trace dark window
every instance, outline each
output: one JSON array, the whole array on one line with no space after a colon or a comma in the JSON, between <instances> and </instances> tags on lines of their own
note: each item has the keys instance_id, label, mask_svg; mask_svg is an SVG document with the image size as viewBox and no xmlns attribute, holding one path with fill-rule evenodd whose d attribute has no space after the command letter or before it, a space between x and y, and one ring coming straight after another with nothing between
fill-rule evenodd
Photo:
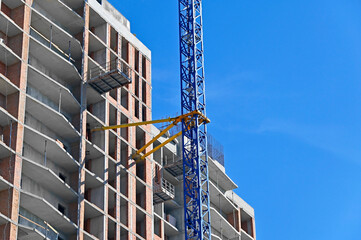
<instances>
[{"instance_id":1,"label":"dark window","mask_svg":"<svg viewBox=\"0 0 361 240\"><path fill-rule=\"evenodd\" d=\"M142 106L142 119L143 121L147 121L147 116L146 113L147 115L146 111L147 113L146 109L147 110L145 106Z\"/></svg>"},{"instance_id":2,"label":"dark window","mask_svg":"<svg viewBox=\"0 0 361 240\"><path fill-rule=\"evenodd\" d=\"M59 173L59 178L63 180L65 183L66 179L66 175L65 177L62 173Z\"/></svg>"},{"instance_id":3,"label":"dark window","mask_svg":"<svg viewBox=\"0 0 361 240\"><path fill-rule=\"evenodd\" d=\"M137 100L135 100L135 106L134 104L135 110L134 108L135 112L134 114L135 116L135 117L139 118L139 101Z\"/></svg>"},{"instance_id":4,"label":"dark window","mask_svg":"<svg viewBox=\"0 0 361 240\"><path fill-rule=\"evenodd\" d=\"M65 207L60 204L58 204L58 210L63 214L65 214Z\"/></svg>"},{"instance_id":5,"label":"dark window","mask_svg":"<svg viewBox=\"0 0 361 240\"><path fill-rule=\"evenodd\" d=\"M98 0L96 1L100 4L102 4L102 0Z\"/></svg>"}]
</instances>

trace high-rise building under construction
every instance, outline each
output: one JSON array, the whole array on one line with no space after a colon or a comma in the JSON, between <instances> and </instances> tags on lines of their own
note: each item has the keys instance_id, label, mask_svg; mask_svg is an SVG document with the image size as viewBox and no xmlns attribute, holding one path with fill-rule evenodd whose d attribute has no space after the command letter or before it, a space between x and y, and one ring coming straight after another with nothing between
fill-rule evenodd
<instances>
[{"instance_id":1,"label":"high-rise building under construction","mask_svg":"<svg viewBox=\"0 0 361 240\"><path fill-rule=\"evenodd\" d=\"M0 0L0 239L60 239L184 239L183 196L181 138L174 140L141 162L136 162L129 157L160 131L153 125L140 126L114 130L91 132L96 127L152 120L151 51L130 32L130 22L105 0ZM211 151L209 165L212 239L232 239L251 240L256 239L254 209L232 191L238 187L226 174L222 157L212 153L212 141L209 141ZM164 135L146 150L155 147L170 136Z\"/></svg>"}]
</instances>

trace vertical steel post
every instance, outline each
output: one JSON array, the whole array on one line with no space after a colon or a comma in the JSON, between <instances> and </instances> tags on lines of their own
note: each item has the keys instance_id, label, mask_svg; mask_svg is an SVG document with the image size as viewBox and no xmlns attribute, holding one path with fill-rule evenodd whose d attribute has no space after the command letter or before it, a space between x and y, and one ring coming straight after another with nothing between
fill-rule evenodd
<instances>
[{"instance_id":1,"label":"vertical steel post","mask_svg":"<svg viewBox=\"0 0 361 240\"><path fill-rule=\"evenodd\" d=\"M68 52L69 59L68 59L70 63L71 61L71 41L69 41L69 45Z\"/></svg>"},{"instance_id":2,"label":"vertical steel post","mask_svg":"<svg viewBox=\"0 0 361 240\"><path fill-rule=\"evenodd\" d=\"M52 31L53 26L51 24L50 29L50 37L49 46L50 50L52 47L52 43L53 33L53 29Z\"/></svg>"},{"instance_id":3,"label":"vertical steel post","mask_svg":"<svg viewBox=\"0 0 361 240\"><path fill-rule=\"evenodd\" d=\"M209 186L208 171L208 160L207 147L206 126L198 121L198 115L195 115L191 121L187 122L183 121L182 126L183 152L184 207L185 229L185 239L198 239L196 240L211 239ZM180 61L181 90L181 96L182 114L197 110L206 116L205 85L203 39L202 4L202 0L179 0Z\"/></svg>"},{"instance_id":4,"label":"vertical steel post","mask_svg":"<svg viewBox=\"0 0 361 240\"><path fill-rule=\"evenodd\" d=\"M47 140L45 140L44 147L44 166L48 165L47 164Z\"/></svg>"}]
</instances>

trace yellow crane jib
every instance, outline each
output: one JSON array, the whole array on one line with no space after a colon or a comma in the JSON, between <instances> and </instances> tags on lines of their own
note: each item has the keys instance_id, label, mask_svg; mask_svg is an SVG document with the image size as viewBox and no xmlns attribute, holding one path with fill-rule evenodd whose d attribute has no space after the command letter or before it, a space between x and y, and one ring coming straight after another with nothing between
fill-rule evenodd
<instances>
[{"instance_id":1,"label":"yellow crane jib","mask_svg":"<svg viewBox=\"0 0 361 240\"><path fill-rule=\"evenodd\" d=\"M202 125L202 123L207 124L211 121L204 115L200 112L196 110L186 114L181 115L176 117L157 120L147 121L142 122L130 123L120 125L108 126L104 126L97 128L92 129L91 132L98 131L102 131L114 129L145 125L152 124L168 122L172 123L168 127L163 130L156 136L152 140L147 143L134 154L133 153L132 158L138 162L144 160L145 158L161 148L181 135L182 131L179 132L162 143L155 148L148 152L141 154L148 147L173 127L175 126L183 120L187 123L188 129L195 125L194 121L194 117L198 115L198 120Z\"/></svg>"}]
</instances>

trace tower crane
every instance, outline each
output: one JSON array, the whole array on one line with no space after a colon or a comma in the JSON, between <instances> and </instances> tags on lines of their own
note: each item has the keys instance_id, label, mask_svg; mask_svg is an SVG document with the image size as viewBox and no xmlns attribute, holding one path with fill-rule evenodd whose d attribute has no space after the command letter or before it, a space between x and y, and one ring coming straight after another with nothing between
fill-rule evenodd
<instances>
[{"instance_id":1,"label":"tower crane","mask_svg":"<svg viewBox=\"0 0 361 240\"><path fill-rule=\"evenodd\" d=\"M181 116L166 119L132 123L114 126L110 126L93 129L93 131L105 130L165 122L172 123L162 131L143 147L136 152L132 157L138 161L140 161L182 134L183 174L185 239L198 240L207 240L211 238L209 185L208 168L207 139L207 135L206 124L210 122L206 115L204 58L203 33L202 4L202 0L178 0L179 10L180 64L181 96ZM170 129L177 124L182 124L182 130L152 150L143 154L144 150Z\"/></svg>"}]
</instances>

